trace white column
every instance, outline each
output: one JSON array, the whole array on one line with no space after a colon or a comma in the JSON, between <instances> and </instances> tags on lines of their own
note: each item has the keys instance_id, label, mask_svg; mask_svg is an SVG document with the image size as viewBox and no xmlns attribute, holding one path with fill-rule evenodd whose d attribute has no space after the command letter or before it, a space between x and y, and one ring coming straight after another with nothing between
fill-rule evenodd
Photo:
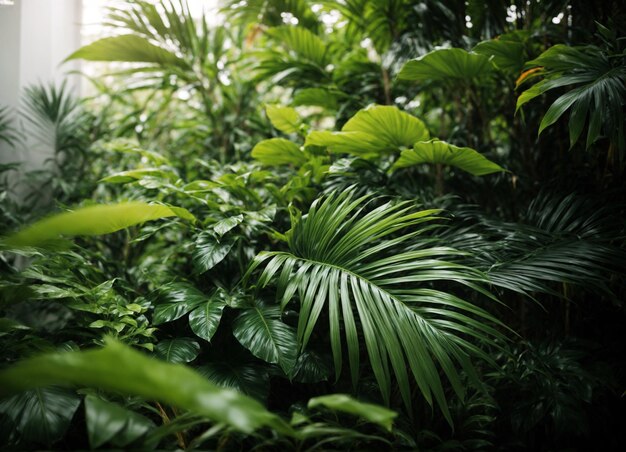
<instances>
[{"instance_id":1,"label":"white column","mask_svg":"<svg viewBox=\"0 0 626 452\"><path fill-rule=\"evenodd\" d=\"M0 7L0 104L9 106L16 110L19 106L19 97L26 86L39 83L59 83L66 77L69 71L79 69L79 62L62 63L67 56L80 47L81 7L81 0L14 0L14 5ZM0 143L0 162L19 161L25 162L25 168L32 169L41 167L46 158L52 154L52 149L35 142L31 139L27 139L24 147L12 150ZM68 80L76 95L80 95L79 90L79 77L73 74Z\"/></svg>"}]
</instances>

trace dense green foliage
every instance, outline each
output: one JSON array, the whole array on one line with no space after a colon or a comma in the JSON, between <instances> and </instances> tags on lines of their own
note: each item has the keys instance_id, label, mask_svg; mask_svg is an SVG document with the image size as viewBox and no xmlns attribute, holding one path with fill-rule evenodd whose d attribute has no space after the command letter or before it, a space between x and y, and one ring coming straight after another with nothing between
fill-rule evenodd
<instances>
[{"instance_id":1,"label":"dense green foliage","mask_svg":"<svg viewBox=\"0 0 626 452\"><path fill-rule=\"evenodd\" d=\"M442 0L224 1L222 13L228 26L210 27L206 17L194 18L183 0L135 1L108 13L109 36L82 47L67 59L113 62L114 76L93 80L95 96L77 100L66 86L31 86L18 113L0 107L0 143L17 147L28 138L48 145L55 155L41 171L24 173L17 164L0 166L0 443L7 450L40 448L73 449L98 448L260 450L617 449L626 442L620 423L626 379L626 349L623 342L626 211L624 109L626 102L626 24L619 2L546 1L466 2Z\"/></svg>"}]
</instances>

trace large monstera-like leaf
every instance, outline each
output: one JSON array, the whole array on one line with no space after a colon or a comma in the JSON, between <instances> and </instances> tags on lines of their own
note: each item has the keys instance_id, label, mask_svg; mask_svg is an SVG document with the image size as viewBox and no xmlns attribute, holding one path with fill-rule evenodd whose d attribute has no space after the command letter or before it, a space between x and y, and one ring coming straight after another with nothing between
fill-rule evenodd
<instances>
[{"instance_id":1,"label":"large monstera-like leaf","mask_svg":"<svg viewBox=\"0 0 626 452\"><path fill-rule=\"evenodd\" d=\"M258 255L250 269L266 265L257 283L262 287L268 285L275 276L281 305L285 306L297 297L300 307L297 335L301 348L305 348L312 333L319 326L322 311L326 311L336 374L340 374L343 363L342 341L346 343L353 384L357 382L362 339L371 365L385 401L389 401L393 374L406 406L412 405L410 373L428 403L437 402L451 423L438 368L442 369L459 396L465 392L454 361L472 375L471 355L490 360L474 341L489 343L501 335L490 325L498 322L481 309L450 293L431 288L431 284L440 281L453 281L481 290L476 284L485 279L480 272L445 260L459 254L450 248L429 248L426 240L420 242L419 235L425 229L419 225L433 220L436 211L413 212L407 203L386 203L366 213L368 197L356 199L348 192L315 201L307 215L294 225L288 236L289 252L265 252Z\"/></svg>"},{"instance_id":2,"label":"large monstera-like leaf","mask_svg":"<svg viewBox=\"0 0 626 452\"><path fill-rule=\"evenodd\" d=\"M412 149L403 151L399 160L395 163L394 168L403 168L424 163L437 164L443 164L453 166L470 173L476 176L480 176L497 172L505 171L502 167L491 161L478 152L473 149L465 147L458 147L440 140L435 139L428 141L416 143Z\"/></svg>"},{"instance_id":3,"label":"large monstera-like leaf","mask_svg":"<svg viewBox=\"0 0 626 452\"><path fill-rule=\"evenodd\" d=\"M431 52L416 59L409 61L403 66L398 75L399 79L409 80L423 82L431 81L435 82L462 81L468 80L489 74L494 71L494 67L490 60L487 56L480 54L466 51L459 48L452 48L448 49L438 49Z\"/></svg>"},{"instance_id":4,"label":"large monstera-like leaf","mask_svg":"<svg viewBox=\"0 0 626 452\"><path fill-rule=\"evenodd\" d=\"M429 132L421 120L392 106L372 105L359 111L349 120L345 124L340 132L320 131L311 132L306 139L306 145L327 146L331 151L351 154L363 157L379 156L385 153L396 152L403 148L412 147L415 142L429 139Z\"/></svg>"},{"instance_id":5,"label":"large monstera-like leaf","mask_svg":"<svg viewBox=\"0 0 626 452\"><path fill-rule=\"evenodd\" d=\"M586 144L587 149L598 139L601 133L610 138L623 153L626 149L626 141L624 137L624 122L623 107L626 103L626 68L623 55L611 55L603 49L595 46L577 47L569 47L565 45L555 45L544 52L537 58L527 63L528 70L518 79L518 86L530 77L543 76L544 78L520 95L517 102L517 110L536 97L550 90L565 87L577 87L559 96L550 107L542 119L539 129L539 133L559 120L566 111L570 110L569 128L570 146L574 145L580 137L588 116L589 120Z\"/></svg>"}]
</instances>

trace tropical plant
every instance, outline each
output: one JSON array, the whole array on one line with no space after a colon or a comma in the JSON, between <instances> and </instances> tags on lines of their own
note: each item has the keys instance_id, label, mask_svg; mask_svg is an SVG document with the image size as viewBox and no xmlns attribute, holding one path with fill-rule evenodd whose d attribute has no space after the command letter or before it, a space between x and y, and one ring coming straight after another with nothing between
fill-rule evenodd
<instances>
[{"instance_id":1,"label":"tropical plant","mask_svg":"<svg viewBox=\"0 0 626 452\"><path fill-rule=\"evenodd\" d=\"M587 135L585 149L589 149L602 135L610 141L608 161L619 161L622 165L626 146L626 140L624 136L624 123L623 108L626 95L625 83L626 79L626 60L624 55L623 40L617 39L617 34L598 23L599 36L604 40L602 46L571 47L563 45L557 45L548 49L535 59L526 64L527 69L516 82L518 86L533 78L541 76L544 78L520 94L517 103L517 110L536 97L551 90L567 86L577 87L560 96L546 112L539 127L539 133L556 122L566 112L570 109L570 118L568 123L570 148L574 147L581 135L585 125L588 121Z\"/></svg>"},{"instance_id":2,"label":"tropical plant","mask_svg":"<svg viewBox=\"0 0 626 452\"><path fill-rule=\"evenodd\" d=\"M134 0L107 8L105 35L67 57L94 62L89 98L76 98L66 84L29 87L19 112L0 110L0 145L43 142L53 157L43 170L27 171L28 165L2 164L0 173L0 449L328 450L623 449L621 418L626 352L622 341L625 253L623 154L623 11L618 1L465 2L436 0L224 1L214 19L226 18L221 27L182 0ZM589 153L578 142L586 128ZM570 128L559 120L569 111Z\"/></svg>"}]
</instances>

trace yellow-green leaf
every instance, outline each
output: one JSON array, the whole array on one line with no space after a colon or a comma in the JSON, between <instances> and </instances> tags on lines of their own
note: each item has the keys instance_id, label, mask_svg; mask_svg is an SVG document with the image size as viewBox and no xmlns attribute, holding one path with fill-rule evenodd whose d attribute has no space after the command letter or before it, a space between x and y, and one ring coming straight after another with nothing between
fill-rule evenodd
<instances>
[{"instance_id":1,"label":"yellow-green leaf","mask_svg":"<svg viewBox=\"0 0 626 452\"><path fill-rule=\"evenodd\" d=\"M39 221L4 239L3 244L9 247L32 247L45 246L49 242L64 236L93 235L108 234L137 224L156 219L174 216L178 215L170 208L163 205L149 204L141 202L129 202L119 204L90 206L52 216Z\"/></svg>"}]
</instances>

